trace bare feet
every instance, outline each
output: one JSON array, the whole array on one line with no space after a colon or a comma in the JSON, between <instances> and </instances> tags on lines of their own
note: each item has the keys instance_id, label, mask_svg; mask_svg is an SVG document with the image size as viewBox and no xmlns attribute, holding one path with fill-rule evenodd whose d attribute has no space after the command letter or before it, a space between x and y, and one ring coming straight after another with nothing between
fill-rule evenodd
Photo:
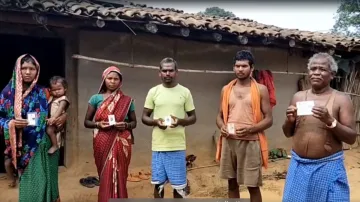
<instances>
[{"instance_id":1,"label":"bare feet","mask_svg":"<svg viewBox=\"0 0 360 202\"><path fill-rule=\"evenodd\" d=\"M58 147L57 146L53 146L48 150L48 154L52 154L56 152L58 149Z\"/></svg>"},{"instance_id":2,"label":"bare feet","mask_svg":"<svg viewBox=\"0 0 360 202\"><path fill-rule=\"evenodd\" d=\"M9 188L13 188L16 187L16 179L13 179L12 182L11 182L8 184Z\"/></svg>"}]
</instances>

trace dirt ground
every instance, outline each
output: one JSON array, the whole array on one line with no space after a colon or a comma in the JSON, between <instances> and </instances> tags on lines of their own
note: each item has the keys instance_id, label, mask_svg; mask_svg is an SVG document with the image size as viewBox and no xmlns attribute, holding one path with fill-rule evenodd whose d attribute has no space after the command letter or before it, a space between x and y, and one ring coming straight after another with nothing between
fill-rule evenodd
<instances>
[{"instance_id":1,"label":"dirt ground","mask_svg":"<svg viewBox=\"0 0 360 202\"><path fill-rule=\"evenodd\" d=\"M190 182L191 190L190 198L227 198L227 182L218 177L218 166L211 167L192 170L188 172L188 178ZM88 188L84 187L79 184L79 179L88 175L93 175L96 173L86 173L81 176L68 170L59 172L60 193L62 202L96 202L98 188ZM279 160L275 162L271 162L268 169L263 173L264 179L264 185L262 189L263 200L272 200L281 201L287 167L290 160L285 160ZM350 183L351 190L358 190L360 187L360 149L353 149L345 152L346 156L345 160L349 183ZM129 182L128 186L129 198L152 198L152 192L153 188L149 180L144 180L139 182ZM0 175L0 198L2 202L16 202L18 195L18 188L7 188L8 183L5 175ZM351 191L351 201L360 200L360 192ZM240 194L242 198L249 198L249 195L245 187L241 187ZM165 190L165 198L172 198L172 190L168 185ZM130 170L132 173L136 173L142 170L149 170L149 168L138 168ZM194 167L203 166L194 164Z\"/></svg>"}]
</instances>

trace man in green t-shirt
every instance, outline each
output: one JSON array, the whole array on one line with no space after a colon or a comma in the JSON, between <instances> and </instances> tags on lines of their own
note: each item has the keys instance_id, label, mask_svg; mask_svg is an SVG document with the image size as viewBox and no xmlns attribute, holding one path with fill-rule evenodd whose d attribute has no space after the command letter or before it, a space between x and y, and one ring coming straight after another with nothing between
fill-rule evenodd
<instances>
[{"instance_id":1,"label":"man in green t-shirt","mask_svg":"<svg viewBox=\"0 0 360 202\"><path fill-rule=\"evenodd\" d=\"M144 109L142 117L142 122L146 125L153 127L152 138L152 184L155 184L154 195L155 198L164 198L164 186L168 181L172 185L174 198L185 198L186 194L185 189L187 185L186 170L186 151L185 126L191 125L196 122L196 118L195 109L192 96L189 89L179 84L176 79L178 71L176 61L171 58L164 58L160 63L160 68L159 75L162 80L162 83L150 89L145 100ZM153 118L150 117L153 113Z\"/></svg>"}]
</instances>

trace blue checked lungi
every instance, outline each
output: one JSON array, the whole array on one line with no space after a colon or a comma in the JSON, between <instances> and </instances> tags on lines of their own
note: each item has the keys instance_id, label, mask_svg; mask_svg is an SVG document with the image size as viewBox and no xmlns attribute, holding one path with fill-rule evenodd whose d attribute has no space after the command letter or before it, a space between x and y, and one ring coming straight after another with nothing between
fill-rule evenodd
<instances>
[{"instance_id":1,"label":"blue checked lungi","mask_svg":"<svg viewBox=\"0 0 360 202\"><path fill-rule=\"evenodd\" d=\"M327 157L319 159L305 159L300 157L293 151L291 151L291 159L286 179L283 197L283 202L350 202L350 192L346 172L344 165L344 156L343 151L339 152Z\"/></svg>"},{"instance_id":2,"label":"blue checked lungi","mask_svg":"<svg viewBox=\"0 0 360 202\"><path fill-rule=\"evenodd\" d=\"M152 179L151 184L158 184L162 185L168 182L171 184L174 189L183 189L187 186L187 181L186 172L187 174L186 165L186 151L182 150L183 151L152 151Z\"/></svg>"}]
</instances>

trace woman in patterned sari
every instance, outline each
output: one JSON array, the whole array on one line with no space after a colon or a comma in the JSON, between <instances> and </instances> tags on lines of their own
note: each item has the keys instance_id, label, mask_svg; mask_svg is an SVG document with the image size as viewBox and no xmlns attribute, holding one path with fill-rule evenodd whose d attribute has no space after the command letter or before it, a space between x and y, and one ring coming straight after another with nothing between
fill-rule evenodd
<instances>
[{"instance_id":1,"label":"woman in patterned sari","mask_svg":"<svg viewBox=\"0 0 360 202\"><path fill-rule=\"evenodd\" d=\"M132 141L130 131L136 127L136 118L133 100L128 96L124 95L120 89L122 82L122 75L120 71L117 67L111 66L104 71L102 76L103 80L98 94L93 95L90 99L84 123L85 127L94 129L93 145L95 162L97 168L100 184L98 198L98 202L106 202L111 198L128 198L127 188L126 186L129 166L131 157ZM109 115L114 115L116 121L115 125L110 125L109 120Z\"/></svg>"},{"instance_id":2,"label":"woman in patterned sari","mask_svg":"<svg viewBox=\"0 0 360 202\"><path fill-rule=\"evenodd\" d=\"M50 156L46 153L52 144L46 134L46 121L48 113L47 90L37 84L40 71L40 66L34 57L26 54L21 56L17 59L11 80L1 93L0 98L0 125L4 130L4 134L6 146L5 154L8 162L11 162L13 166L18 172L20 177L19 198L19 202L52 202L59 201L58 178L58 169L59 151ZM35 113L35 123L33 124L27 121L27 115ZM59 126L65 122L66 114L56 121Z\"/></svg>"}]
</instances>

